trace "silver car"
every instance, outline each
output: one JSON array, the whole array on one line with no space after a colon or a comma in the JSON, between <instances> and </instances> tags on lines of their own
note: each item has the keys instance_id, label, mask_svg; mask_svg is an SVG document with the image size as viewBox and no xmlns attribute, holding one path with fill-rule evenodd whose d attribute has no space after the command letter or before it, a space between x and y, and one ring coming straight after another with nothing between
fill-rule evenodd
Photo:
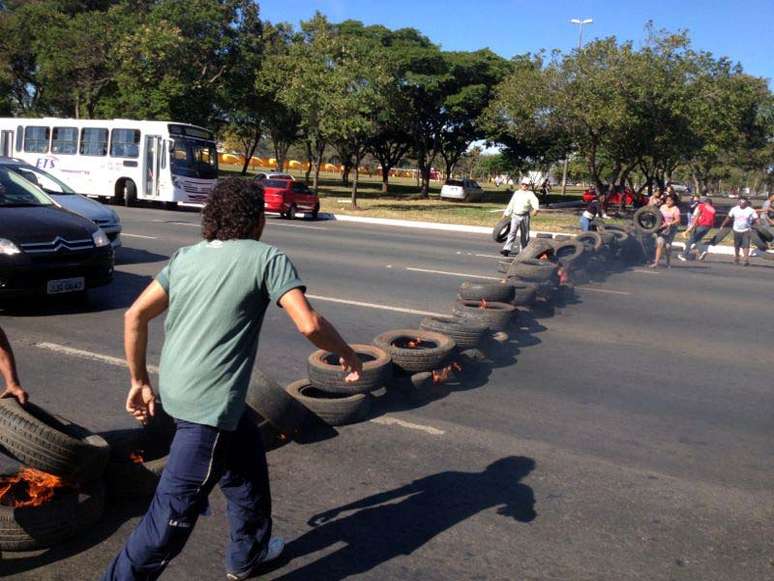
<instances>
[{"instance_id":1,"label":"silver car","mask_svg":"<svg viewBox=\"0 0 774 581\"><path fill-rule=\"evenodd\" d=\"M44 171L32 165L20 160L7 158L0 158L0 165L18 174L39 187L60 206L65 209L91 220L107 234L113 248L117 249L122 245L120 236L122 229L119 216L111 209L94 200L78 194L59 179Z\"/></svg>"}]
</instances>

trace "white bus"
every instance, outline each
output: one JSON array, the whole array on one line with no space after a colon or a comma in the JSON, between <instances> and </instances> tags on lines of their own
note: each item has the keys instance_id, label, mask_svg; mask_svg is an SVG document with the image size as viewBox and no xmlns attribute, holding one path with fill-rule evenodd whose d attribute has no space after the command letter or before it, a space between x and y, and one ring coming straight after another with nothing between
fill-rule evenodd
<instances>
[{"instance_id":1,"label":"white bus","mask_svg":"<svg viewBox=\"0 0 774 581\"><path fill-rule=\"evenodd\" d=\"M218 159L214 136L209 130L189 124L160 121L68 119L62 118L0 118L0 156L18 158L54 174L78 193L102 199L110 198L129 207L139 200L162 202L169 207L181 203L204 204L218 179Z\"/></svg>"}]
</instances>

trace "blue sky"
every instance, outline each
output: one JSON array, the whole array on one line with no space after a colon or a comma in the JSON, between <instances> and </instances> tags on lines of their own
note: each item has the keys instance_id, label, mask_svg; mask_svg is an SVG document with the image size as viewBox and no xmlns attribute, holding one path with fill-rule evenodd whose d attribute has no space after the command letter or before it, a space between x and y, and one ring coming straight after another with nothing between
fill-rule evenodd
<instances>
[{"instance_id":1,"label":"blue sky","mask_svg":"<svg viewBox=\"0 0 774 581\"><path fill-rule=\"evenodd\" d=\"M506 57L543 48L569 50L578 44L578 29L569 23L570 18L593 18L594 23L584 28L584 39L613 35L639 44L644 37L644 24L652 19L658 28L689 29L695 47L728 57L741 63L748 73L769 78L770 87L774 84L774 0L590 0L259 0L263 17L273 22L285 21L295 24L320 10L332 20L357 19L369 24L382 24L390 28L415 27L447 50L472 50L487 47Z\"/></svg>"}]
</instances>

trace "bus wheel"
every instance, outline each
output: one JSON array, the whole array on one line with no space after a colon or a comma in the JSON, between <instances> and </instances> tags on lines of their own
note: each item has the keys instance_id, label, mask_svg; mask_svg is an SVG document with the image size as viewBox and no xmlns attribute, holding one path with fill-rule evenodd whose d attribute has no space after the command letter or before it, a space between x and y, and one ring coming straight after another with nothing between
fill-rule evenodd
<instances>
[{"instance_id":1,"label":"bus wheel","mask_svg":"<svg viewBox=\"0 0 774 581\"><path fill-rule=\"evenodd\" d=\"M167 201L169 202L164 202L164 208L167 210L177 210L178 208L178 202L172 201Z\"/></svg>"},{"instance_id":2,"label":"bus wheel","mask_svg":"<svg viewBox=\"0 0 774 581\"><path fill-rule=\"evenodd\" d=\"M123 198L124 206L128 207L136 205L137 197L136 187L133 181L127 180L124 186L124 194Z\"/></svg>"}]
</instances>

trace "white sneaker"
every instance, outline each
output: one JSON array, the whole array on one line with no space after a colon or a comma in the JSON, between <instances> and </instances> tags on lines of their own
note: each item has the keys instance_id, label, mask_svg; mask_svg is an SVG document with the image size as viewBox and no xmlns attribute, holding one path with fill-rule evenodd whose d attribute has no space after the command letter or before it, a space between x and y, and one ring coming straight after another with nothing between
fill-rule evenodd
<instances>
[{"instance_id":1,"label":"white sneaker","mask_svg":"<svg viewBox=\"0 0 774 581\"><path fill-rule=\"evenodd\" d=\"M238 572L226 572L226 579L229 581L242 581L249 578L258 567L279 557L283 551L285 546L284 540L280 537L273 537L270 540L263 554L256 563L244 571Z\"/></svg>"},{"instance_id":2,"label":"white sneaker","mask_svg":"<svg viewBox=\"0 0 774 581\"><path fill-rule=\"evenodd\" d=\"M681 253L677 255L677 257L678 259L684 262L687 261L687 258Z\"/></svg>"},{"instance_id":3,"label":"white sneaker","mask_svg":"<svg viewBox=\"0 0 774 581\"><path fill-rule=\"evenodd\" d=\"M698 258L699 261L704 261L704 260L708 254L708 251L702 251Z\"/></svg>"}]
</instances>

